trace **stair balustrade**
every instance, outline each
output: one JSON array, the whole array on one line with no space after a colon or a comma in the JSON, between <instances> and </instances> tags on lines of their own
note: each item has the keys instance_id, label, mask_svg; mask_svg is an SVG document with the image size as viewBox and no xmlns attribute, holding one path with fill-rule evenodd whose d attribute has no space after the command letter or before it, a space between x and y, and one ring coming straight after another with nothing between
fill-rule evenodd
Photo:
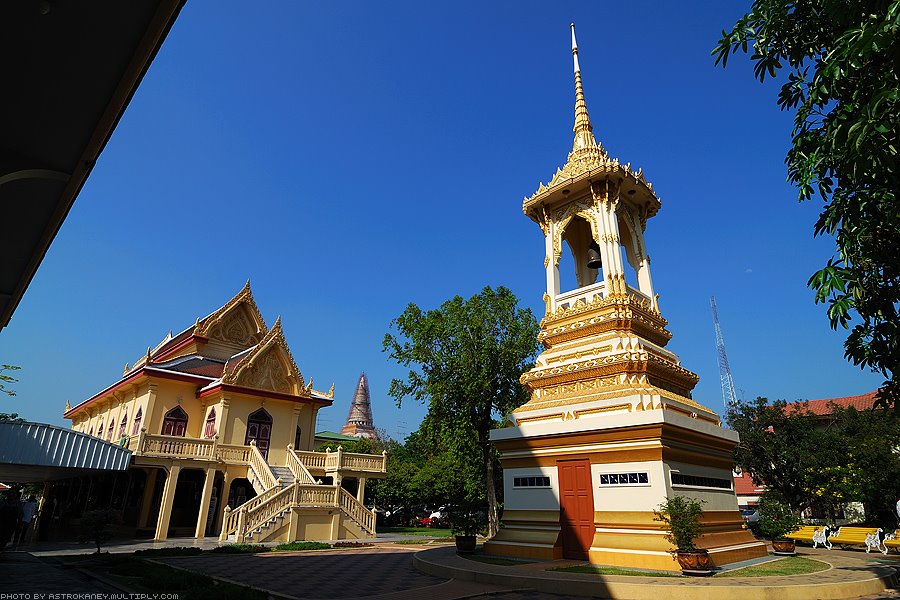
<instances>
[{"instance_id":1,"label":"stair balustrade","mask_svg":"<svg viewBox=\"0 0 900 600\"><path fill-rule=\"evenodd\" d=\"M287 446L287 455L286 462L297 483L315 485L315 481L307 468L294 450L292 445Z\"/></svg>"}]
</instances>

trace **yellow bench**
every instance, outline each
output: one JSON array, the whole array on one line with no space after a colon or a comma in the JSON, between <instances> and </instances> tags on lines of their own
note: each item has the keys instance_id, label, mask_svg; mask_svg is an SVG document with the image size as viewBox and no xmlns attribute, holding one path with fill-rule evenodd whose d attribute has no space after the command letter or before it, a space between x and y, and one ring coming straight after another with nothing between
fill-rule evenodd
<instances>
[{"instance_id":1,"label":"yellow bench","mask_svg":"<svg viewBox=\"0 0 900 600\"><path fill-rule=\"evenodd\" d=\"M872 534L877 535L879 528L855 527L848 527L844 526L839 528L836 534L829 537L828 541L832 544L837 544L841 546L867 546L867 538L871 539Z\"/></svg>"},{"instance_id":2,"label":"yellow bench","mask_svg":"<svg viewBox=\"0 0 900 600\"><path fill-rule=\"evenodd\" d=\"M813 544L814 548L821 544L830 549L827 536L829 531L829 527L818 525L810 525L800 527L786 536L787 538Z\"/></svg>"}]
</instances>

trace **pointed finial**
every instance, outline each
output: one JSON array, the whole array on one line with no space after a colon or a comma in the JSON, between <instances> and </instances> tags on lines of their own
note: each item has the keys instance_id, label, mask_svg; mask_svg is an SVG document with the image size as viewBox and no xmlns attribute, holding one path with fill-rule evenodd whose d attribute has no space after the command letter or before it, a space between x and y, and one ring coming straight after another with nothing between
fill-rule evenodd
<instances>
[{"instance_id":1,"label":"pointed finial","mask_svg":"<svg viewBox=\"0 0 900 600\"><path fill-rule=\"evenodd\" d=\"M583 150L596 149L598 145L592 133L592 125L588 113L585 100L578 58L575 34L574 23L570 25L572 33L572 48L574 63L574 69L576 100L575 109L575 123L573 129L575 136L573 144L573 153Z\"/></svg>"},{"instance_id":2,"label":"pointed finial","mask_svg":"<svg viewBox=\"0 0 900 600\"><path fill-rule=\"evenodd\" d=\"M146 363L148 363L150 362L151 352L151 346L148 346L146 356Z\"/></svg>"},{"instance_id":3,"label":"pointed finial","mask_svg":"<svg viewBox=\"0 0 900 600\"><path fill-rule=\"evenodd\" d=\"M71 410L71 406L68 400L67 399L65 406L65 410L67 411Z\"/></svg>"},{"instance_id":4,"label":"pointed finial","mask_svg":"<svg viewBox=\"0 0 900 600\"><path fill-rule=\"evenodd\" d=\"M130 363L126 362L124 367L123 374L127 374L127 373L129 370L129 364Z\"/></svg>"},{"instance_id":5,"label":"pointed finial","mask_svg":"<svg viewBox=\"0 0 900 600\"><path fill-rule=\"evenodd\" d=\"M248 278L243 289L246 290L250 290L251 286L251 279L249 276Z\"/></svg>"},{"instance_id":6,"label":"pointed finial","mask_svg":"<svg viewBox=\"0 0 900 600\"><path fill-rule=\"evenodd\" d=\"M572 38L572 49L574 64L574 73L580 73L580 68L578 60L577 41L576 43L575 28L574 23L570 23L571 32Z\"/></svg>"}]
</instances>

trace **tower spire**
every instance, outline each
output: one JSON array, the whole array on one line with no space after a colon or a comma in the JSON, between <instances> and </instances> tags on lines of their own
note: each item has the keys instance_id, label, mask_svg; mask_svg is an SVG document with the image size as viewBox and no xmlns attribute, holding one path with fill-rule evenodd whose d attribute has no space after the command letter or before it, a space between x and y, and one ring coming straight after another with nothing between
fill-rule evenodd
<instances>
[{"instance_id":1,"label":"tower spire","mask_svg":"<svg viewBox=\"0 0 900 600\"><path fill-rule=\"evenodd\" d=\"M378 433L374 426L371 408L369 390L366 374L363 372L360 376L357 387L349 412L346 423L342 429L341 433L347 435L359 437L378 438Z\"/></svg>"},{"instance_id":2,"label":"tower spire","mask_svg":"<svg viewBox=\"0 0 900 600\"><path fill-rule=\"evenodd\" d=\"M574 23L570 24L572 36L572 48L574 71L576 100L575 107L575 121L573 131L575 135L573 145L573 153L597 147L598 145L592 132L592 128L585 100L578 56L578 51L575 33L575 28Z\"/></svg>"}]
</instances>

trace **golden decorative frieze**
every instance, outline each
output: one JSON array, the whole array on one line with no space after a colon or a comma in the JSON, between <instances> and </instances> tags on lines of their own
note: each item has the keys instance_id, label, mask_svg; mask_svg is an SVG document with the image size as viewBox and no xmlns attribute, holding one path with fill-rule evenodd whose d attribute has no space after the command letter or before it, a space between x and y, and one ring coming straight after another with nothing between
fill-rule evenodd
<instances>
[{"instance_id":1,"label":"golden decorative frieze","mask_svg":"<svg viewBox=\"0 0 900 600\"><path fill-rule=\"evenodd\" d=\"M619 404L574 411L576 418L588 415L619 411L623 411L632 412L632 405L628 403L624 404Z\"/></svg>"},{"instance_id":2,"label":"golden decorative frieze","mask_svg":"<svg viewBox=\"0 0 900 600\"><path fill-rule=\"evenodd\" d=\"M581 350L571 353L547 358L545 362L548 364L563 362L572 359L580 359L589 356L595 356L599 354L611 351L613 347L610 345L606 345L586 350Z\"/></svg>"}]
</instances>

